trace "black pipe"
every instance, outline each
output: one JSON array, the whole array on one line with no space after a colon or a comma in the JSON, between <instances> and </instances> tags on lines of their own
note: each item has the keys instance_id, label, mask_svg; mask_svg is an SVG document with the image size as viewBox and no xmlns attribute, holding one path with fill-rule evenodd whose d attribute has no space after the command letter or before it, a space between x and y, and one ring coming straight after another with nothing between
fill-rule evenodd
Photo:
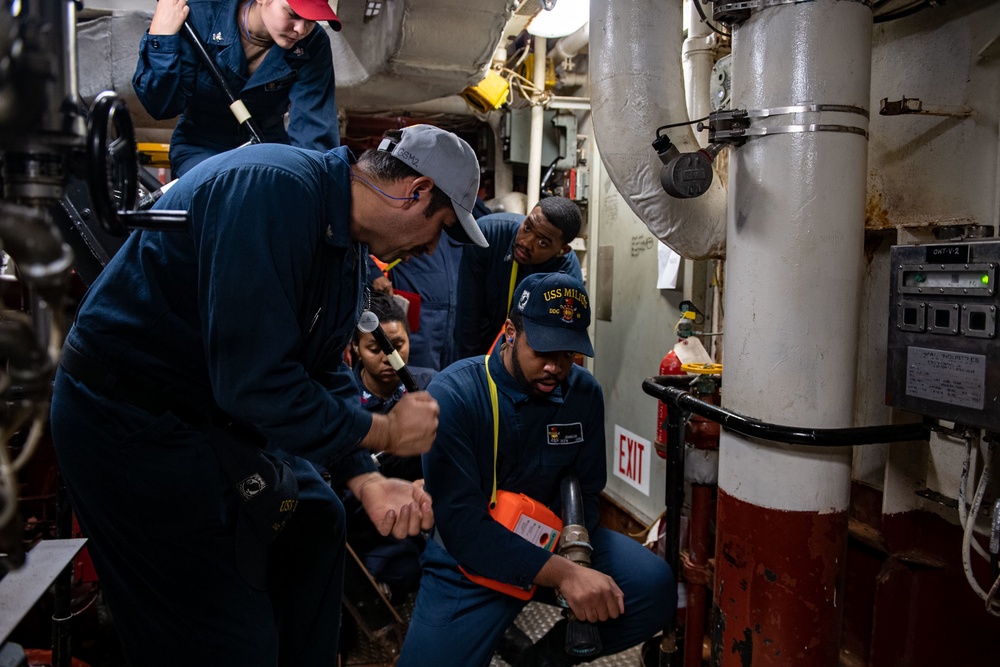
<instances>
[{"instance_id":1,"label":"black pipe","mask_svg":"<svg viewBox=\"0 0 1000 667\"><path fill-rule=\"evenodd\" d=\"M238 100L216 63L206 49L205 45L187 19L185 19L182 29L194 48L197 56L208 70L213 79L226 96L231 104L235 104ZM250 116L242 120L238 115L237 120L244 125L250 134L252 143L262 143L261 136L255 122Z\"/></svg>"},{"instance_id":2,"label":"black pipe","mask_svg":"<svg viewBox=\"0 0 1000 667\"><path fill-rule=\"evenodd\" d=\"M681 389L665 385L665 378L678 376L657 376L645 379L642 385L644 392L675 407L701 416L718 423L728 429L746 436L783 443L824 447L837 447L920 440L928 440L930 428L922 423L916 423L845 428L809 428L774 424L751 418L700 400Z\"/></svg>"},{"instance_id":3,"label":"black pipe","mask_svg":"<svg viewBox=\"0 0 1000 667\"><path fill-rule=\"evenodd\" d=\"M677 583L681 582L680 531L684 493L684 466L685 460L684 437L684 425L689 415L674 404L672 409L668 409L665 425L666 441L665 513L664 517L665 547L664 556ZM664 628L663 632L665 640L661 642L658 663L658 667L670 667L681 662L683 658L681 643L682 632L678 629L675 615L673 626ZM671 378L669 382L692 381L687 376L663 376Z\"/></svg>"},{"instance_id":4,"label":"black pipe","mask_svg":"<svg viewBox=\"0 0 1000 667\"><path fill-rule=\"evenodd\" d=\"M684 465L685 461L684 440L684 424L686 416L681 409L675 406L667 412L666 428L667 442L665 484L665 540L665 556L676 579L680 581L680 530L682 510L684 498Z\"/></svg>"}]
</instances>

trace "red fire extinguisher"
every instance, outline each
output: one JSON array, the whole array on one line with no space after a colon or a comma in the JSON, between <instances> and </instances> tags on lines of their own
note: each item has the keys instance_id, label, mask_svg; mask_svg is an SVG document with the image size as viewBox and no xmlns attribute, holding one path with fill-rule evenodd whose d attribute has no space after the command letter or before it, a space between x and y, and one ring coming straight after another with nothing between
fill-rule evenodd
<instances>
[{"instance_id":1,"label":"red fire extinguisher","mask_svg":"<svg viewBox=\"0 0 1000 667\"><path fill-rule=\"evenodd\" d=\"M661 458L666 459L667 451L667 436L665 426L668 408L666 404L662 401L657 401L657 414L656 433L654 443L654 448L657 454ZM659 369L659 375L685 375L685 372L681 369L682 364L675 352L671 349L662 359Z\"/></svg>"},{"instance_id":2,"label":"red fire extinguisher","mask_svg":"<svg viewBox=\"0 0 1000 667\"><path fill-rule=\"evenodd\" d=\"M683 340L693 335L693 324L697 322L697 317L702 314L691 302L686 300L680 303L681 318L675 327L679 340ZM660 458L666 459L667 453L667 436L665 426L668 408L664 401L658 401L657 410L656 434L654 442L654 449ZM662 359L659 370L659 375L687 375L682 369L682 363L672 348Z\"/></svg>"}]
</instances>

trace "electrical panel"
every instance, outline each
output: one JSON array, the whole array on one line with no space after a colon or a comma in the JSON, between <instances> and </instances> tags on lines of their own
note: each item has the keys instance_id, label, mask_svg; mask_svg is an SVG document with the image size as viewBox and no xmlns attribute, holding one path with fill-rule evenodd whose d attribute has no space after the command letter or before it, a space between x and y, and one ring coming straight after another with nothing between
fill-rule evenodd
<instances>
[{"instance_id":1,"label":"electrical panel","mask_svg":"<svg viewBox=\"0 0 1000 667\"><path fill-rule=\"evenodd\" d=\"M888 336L886 403L906 410L972 427L1000 430L1000 343L997 336L997 268L1000 264L1000 241L987 240L933 245L896 246L891 248L890 297Z\"/></svg>"},{"instance_id":2,"label":"electrical panel","mask_svg":"<svg viewBox=\"0 0 1000 667\"><path fill-rule=\"evenodd\" d=\"M554 163L557 170L569 169L577 166L576 144L577 140L577 128L576 117L571 113L561 113L551 110L545 110L542 128L542 149L541 164L543 169ZM501 130L503 145L503 160L510 163L525 164L529 162L529 148L531 129L531 108L510 109L505 116L506 121Z\"/></svg>"}]
</instances>

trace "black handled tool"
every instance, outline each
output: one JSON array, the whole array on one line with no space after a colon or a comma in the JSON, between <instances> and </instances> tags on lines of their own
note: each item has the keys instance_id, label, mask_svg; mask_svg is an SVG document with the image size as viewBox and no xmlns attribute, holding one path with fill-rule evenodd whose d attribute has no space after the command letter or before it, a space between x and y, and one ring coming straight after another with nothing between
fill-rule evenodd
<instances>
[{"instance_id":1,"label":"black handled tool","mask_svg":"<svg viewBox=\"0 0 1000 667\"><path fill-rule=\"evenodd\" d=\"M385 333L381 326L377 315L369 310L365 310L360 317L357 327L363 333L371 333L382 351L387 357L390 363L408 392L415 392L419 390L413 377L402 358Z\"/></svg>"},{"instance_id":2,"label":"black handled tool","mask_svg":"<svg viewBox=\"0 0 1000 667\"><path fill-rule=\"evenodd\" d=\"M197 55L216 83L224 93L230 102L229 108L239 123L245 127L251 136L251 143L262 143L261 135L249 111L241 100L236 97L220 70L217 64L208 52L203 42L187 19L185 19L182 29L194 48Z\"/></svg>"}]
</instances>

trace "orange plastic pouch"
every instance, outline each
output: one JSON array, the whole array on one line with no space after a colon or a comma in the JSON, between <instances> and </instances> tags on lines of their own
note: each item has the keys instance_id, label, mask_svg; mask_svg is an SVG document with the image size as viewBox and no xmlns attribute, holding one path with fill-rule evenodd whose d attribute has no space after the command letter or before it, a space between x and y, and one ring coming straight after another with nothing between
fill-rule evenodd
<instances>
[{"instance_id":1,"label":"orange plastic pouch","mask_svg":"<svg viewBox=\"0 0 1000 667\"><path fill-rule=\"evenodd\" d=\"M496 504L489 512L493 519L516 534L542 549L554 553L557 546L562 527L562 520L546 506L523 494L498 489ZM526 589L470 573L460 566L462 573L475 583L522 600L530 600L537 586L533 585Z\"/></svg>"}]
</instances>

